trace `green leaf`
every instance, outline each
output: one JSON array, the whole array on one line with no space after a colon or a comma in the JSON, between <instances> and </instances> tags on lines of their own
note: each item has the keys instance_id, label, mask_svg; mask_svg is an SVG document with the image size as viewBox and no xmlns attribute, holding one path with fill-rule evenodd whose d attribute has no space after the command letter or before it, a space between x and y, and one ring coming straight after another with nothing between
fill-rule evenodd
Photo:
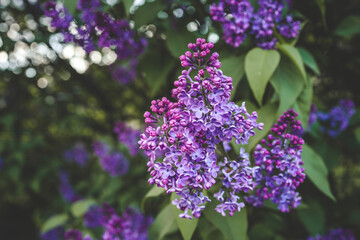
<instances>
[{"instance_id":1,"label":"green leaf","mask_svg":"<svg viewBox=\"0 0 360 240\"><path fill-rule=\"evenodd\" d=\"M193 42L195 42L198 35L193 32L189 32L184 26L184 28L180 28L175 30L170 28L168 30L166 33L166 37L167 37L166 41L166 45L168 48L171 54L177 59L187 51L189 50L187 46L188 46L188 43Z\"/></svg>"},{"instance_id":2,"label":"green leaf","mask_svg":"<svg viewBox=\"0 0 360 240\"><path fill-rule=\"evenodd\" d=\"M305 131L307 128L310 111L312 99L313 92L313 88L309 78L308 79L308 83L299 96L296 101L293 107L295 111L299 113L298 119L302 122L302 127L303 127Z\"/></svg>"},{"instance_id":3,"label":"green leaf","mask_svg":"<svg viewBox=\"0 0 360 240\"><path fill-rule=\"evenodd\" d=\"M251 88L253 92L256 99L260 106L262 105L262 99L268 82L270 78L273 74L279 63L280 59L280 54L275 50L264 50L260 48L254 48L248 52L245 58L245 72Z\"/></svg>"},{"instance_id":4,"label":"green leaf","mask_svg":"<svg viewBox=\"0 0 360 240\"><path fill-rule=\"evenodd\" d=\"M148 192L143 199L141 205L141 209L144 211L147 200L151 198L157 197L164 193L165 191L165 189L164 188L160 188L156 186L153 186Z\"/></svg>"},{"instance_id":5,"label":"green leaf","mask_svg":"<svg viewBox=\"0 0 360 240\"><path fill-rule=\"evenodd\" d=\"M162 86L168 81L167 77L169 73L174 66L176 62L170 55L166 54L159 54L155 51L148 50L141 62L141 69L144 74L145 79L149 86L151 86L150 91L150 96L154 96L160 88Z\"/></svg>"},{"instance_id":6,"label":"green leaf","mask_svg":"<svg viewBox=\"0 0 360 240\"><path fill-rule=\"evenodd\" d=\"M278 112L278 115L284 111L289 109L293 105L295 101L302 91L304 84L303 78L300 72L293 62L289 61L289 60L285 55L281 60L279 65L272 77L271 76L270 82L280 97L280 104Z\"/></svg>"},{"instance_id":7,"label":"green leaf","mask_svg":"<svg viewBox=\"0 0 360 240\"><path fill-rule=\"evenodd\" d=\"M183 213L183 211L179 210L176 206L172 205L171 204L173 212L175 215L175 220L182 235L184 240L191 240L191 238L197 226L199 218L188 219L184 219L179 217L179 214ZM172 193L171 196L171 201L175 200L176 198L180 198L175 194L177 193Z\"/></svg>"},{"instance_id":8,"label":"green leaf","mask_svg":"<svg viewBox=\"0 0 360 240\"><path fill-rule=\"evenodd\" d=\"M304 82L306 83L306 73L302 59L300 54L298 50L294 47L290 45L286 44L283 44L278 46L280 51L281 51L285 54L293 61L300 72Z\"/></svg>"},{"instance_id":9,"label":"green leaf","mask_svg":"<svg viewBox=\"0 0 360 240\"><path fill-rule=\"evenodd\" d=\"M334 32L334 34L339 36L346 37L352 36L360 33L360 16L353 15L345 18L336 28Z\"/></svg>"},{"instance_id":10,"label":"green leaf","mask_svg":"<svg viewBox=\"0 0 360 240\"><path fill-rule=\"evenodd\" d=\"M278 107L278 105L274 103L269 102L261 108L257 110L256 110L258 114L258 118L257 122L261 122L265 124L264 125L263 130L261 130L255 129L255 136L251 137L249 140L248 144L243 146L239 145L235 145L238 147L236 147L237 153L240 151L240 147L244 147L246 151L246 152L250 152L263 137L268 133L276 119L276 114Z\"/></svg>"},{"instance_id":11,"label":"green leaf","mask_svg":"<svg viewBox=\"0 0 360 240\"><path fill-rule=\"evenodd\" d=\"M135 23L135 27L138 28L146 24L152 23L156 18L158 12L166 8L166 6L160 1L154 1L152 2L148 2L138 8L135 12L134 19Z\"/></svg>"},{"instance_id":12,"label":"green leaf","mask_svg":"<svg viewBox=\"0 0 360 240\"><path fill-rule=\"evenodd\" d=\"M63 0L63 3L64 5L67 9L71 15L73 15L75 11L77 6L77 2L79 1L76 0Z\"/></svg>"},{"instance_id":13,"label":"green leaf","mask_svg":"<svg viewBox=\"0 0 360 240\"><path fill-rule=\"evenodd\" d=\"M223 72L226 76L232 77L233 83L232 97L235 96L235 93L237 86L242 78L245 72L244 65L245 55L240 55L242 56L236 56L230 57L223 59L221 59L221 68Z\"/></svg>"},{"instance_id":14,"label":"green leaf","mask_svg":"<svg viewBox=\"0 0 360 240\"><path fill-rule=\"evenodd\" d=\"M233 216L228 216L224 217L219 213L215 211L216 204L214 200L207 205L204 211L205 217L219 229L223 234L227 240L245 240L247 235L247 230L248 226L246 208L242 208L240 212L235 212Z\"/></svg>"},{"instance_id":15,"label":"green leaf","mask_svg":"<svg viewBox=\"0 0 360 240\"><path fill-rule=\"evenodd\" d=\"M123 0L123 2L125 10L127 16L129 16L131 6L133 5L134 0Z\"/></svg>"},{"instance_id":16,"label":"green leaf","mask_svg":"<svg viewBox=\"0 0 360 240\"><path fill-rule=\"evenodd\" d=\"M74 217L82 217L92 205L95 205L96 203L94 200L90 199L83 199L85 200L81 200L77 201L71 205L71 212Z\"/></svg>"},{"instance_id":17,"label":"green leaf","mask_svg":"<svg viewBox=\"0 0 360 240\"><path fill-rule=\"evenodd\" d=\"M319 8L322 18L323 23L325 26L325 28L327 24L326 23L326 17L325 12L326 14L325 7L325 0L316 0L316 2Z\"/></svg>"},{"instance_id":18,"label":"green leaf","mask_svg":"<svg viewBox=\"0 0 360 240\"><path fill-rule=\"evenodd\" d=\"M314 58L306 49L302 48L298 47L300 48L297 48L300 54L305 65L309 67L311 69L317 74L320 74L320 71L315 59Z\"/></svg>"},{"instance_id":19,"label":"green leaf","mask_svg":"<svg viewBox=\"0 0 360 240\"><path fill-rule=\"evenodd\" d=\"M356 139L359 144L360 142L360 127L357 127L354 132L355 134Z\"/></svg>"},{"instance_id":20,"label":"green leaf","mask_svg":"<svg viewBox=\"0 0 360 240\"><path fill-rule=\"evenodd\" d=\"M175 218L176 217L173 211L171 204L168 204L157 216L152 224L149 229L149 239L160 240L164 238L167 234L175 232L178 228L176 223Z\"/></svg>"},{"instance_id":21,"label":"green leaf","mask_svg":"<svg viewBox=\"0 0 360 240\"><path fill-rule=\"evenodd\" d=\"M307 203L308 208L304 209L297 209L296 211L299 217L299 218L311 235L322 234L324 231L326 218L325 213L325 211L321 204L317 201L316 200L312 200Z\"/></svg>"},{"instance_id":22,"label":"green leaf","mask_svg":"<svg viewBox=\"0 0 360 240\"><path fill-rule=\"evenodd\" d=\"M324 162L322 158L307 145L306 144L303 146L302 161L304 162L304 166L306 175L314 184L317 188L327 196L334 201L336 201L336 200L331 191L330 186L328 180L328 171Z\"/></svg>"},{"instance_id":23,"label":"green leaf","mask_svg":"<svg viewBox=\"0 0 360 240\"><path fill-rule=\"evenodd\" d=\"M41 228L41 232L44 233L54 228L65 224L68 219L68 216L65 214L57 214L59 215L55 215L50 218L43 224Z\"/></svg>"}]
</instances>

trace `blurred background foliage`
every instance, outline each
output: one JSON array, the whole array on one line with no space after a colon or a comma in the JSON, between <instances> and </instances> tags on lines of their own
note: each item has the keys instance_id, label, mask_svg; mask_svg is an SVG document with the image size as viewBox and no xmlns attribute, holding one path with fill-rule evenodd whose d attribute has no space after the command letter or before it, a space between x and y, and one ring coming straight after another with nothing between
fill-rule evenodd
<instances>
[{"instance_id":1,"label":"blurred background foliage","mask_svg":"<svg viewBox=\"0 0 360 240\"><path fill-rule=\"evenodd\" d=\"M238 48L231 47L222 40L222 26L210 19L209 5L215 1L158 0L154 1L111 0L103 1L103 10L119 19L128 18L140 36L145 36L148 42L145 53L138 57L136 80L128 84L119 84L111 75L109 66L117 64L116 55L109 49L100 49L89 55L80 47L70 43L63 43L61 34L54 31L43 12L43 1L31 0L0 0L0 159L0 229L1 239L39 239L39 230L45 221L54 214L71 212L71 204L65 203L59 192L59 171L66 170L70 175L70 180L79 195L101 202L108 202L119 210L131 205L140 208L142 199L150 188L147 182L146 162L141 153L131 157L127 152L126 147L119 143L113 129L117 121L124 121L138 129L143 129L143 113L148 109L151 100L164 96L170 97L173 82L180 75L181 67L178 57L186 51L187 44L200 36L216 43L215 50L219 53L223 72L233 78L234 86L232 98L235 102L245 101L248 110L257 110L261 121L265 122L265 127L246 147L250 152L257 142L265 135L282 111L294 106L306 128L312 101L321 111L328 111L342 99L350 99L359 107L360 97L357 82L360 78L360 0L294 0L291 4L292 13L302 21L301 33L295 41L282 43L271 53L258 48L248 39ZM321 162L320 171L326 172L317 180L318 172L308 176L300 191L304 204L287 214L281 213L270 205L265 208L248 208L244 216L239 216L247 225L244 230L249 239L301 239L310 235L321 234L330 229L342 227L351 229L360 237L360 163L360 116L358 110L346 130L335 138L327 136L315 126L304 136L309 150L305 153L308 160ZM113 148L125 152L130 160L130 170L125 176L111 177L101 169L97 159L93 154L84 168L64 160L63 152L81 141L90 153L93 142L104 138ZM168 205L170 197L159 192L150 194L143 200L142 207L146 214L158 216L150 230L150 238L180 239L179 226ZM223 219L209 212L199 220L193 239L230 239L223 227L217 223ZM256 73L260 69L258 58L267 59L269 63L264 65L264 76L256 81ZM70 226L80 226L81 222L70 214L73 219L66 224ZM75 9L76 1L65 1L65 7ZM165 230L161 230L165 222L169 223ZM237 228L240 224L229 227Z\"/></svg>"}]
</instances>

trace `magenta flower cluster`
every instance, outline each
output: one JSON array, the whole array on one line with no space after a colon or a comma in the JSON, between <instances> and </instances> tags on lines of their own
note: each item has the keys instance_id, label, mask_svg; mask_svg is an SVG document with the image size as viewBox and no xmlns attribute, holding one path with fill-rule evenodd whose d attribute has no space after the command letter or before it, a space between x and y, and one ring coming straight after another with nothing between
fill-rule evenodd
<instances>
[{"instance_id":1,"label":"magenta flower cluster","mask_svg":"<svg viewBox=\"0 0 360 240\"><path fill-rule=\"evenodd\" d=\"M140 131L133 128L129 126L124 122L117 122L114 128L114 132L117 134L119 142L120 142L126 145L129 150L130 154L134 156L138 153L139 148L138 147L138 143L140 132Z\"/></svg>"},{"instance_id":2,"label":"magenta flower cluster","mask_svg":"<svg viewBox=\"0 0 360 240\"><path fill-rule=\"evenodd\" d=\"M321 236L322 235L318 235L313 237L308 237L307 240L355 240L355 238L354 234L351 230L347 229L339 228L338 229L334 229L330 231L326 234Z\"/></svg>"},{"instance_id":3,"label":"magenta flower cluster","mask_svg":"<svg viewBox=\"0 0 360 240\"><path fill-rule=\"evenodd\" d=\"M289 212L290 208L296 208L301 202L301 198L297 190L298 186L304 181L305 177L304 168L300 167L304 164L301 159L302 147L304 140L296 134L302 129L300 120L296 120L297 113L292 108L282 114L277 122L271 129L271 133L256 146L254 153L255 165L260 167L256 173L256 187L255 194L246 197L247 202L255 206L263 206L265 200L271 200L274 204L278 205L278 209L284 212Z\"/></svg>"},{"instance_id":4,"label":"magenta flower cluster","mask_svg":"<svg viewBox=\"0 0 360 240\"><path fill-rule=\"evenodd\" d=\"M95 142L93 145L94 150L94 154L100 158L100 163L105 171L106 171L112 176L117 176L126 174L128 170L129 165L128 161L124 155L120 152L110 152L110 149L108 145L102 142Z\"/></svg>"},{"instance_id":5,"label":"magenta flower cluster","mask_svg":"<svg viewBox=\"0 0 360 240\"><path fill-rule=\"evenodd\" d=\"M64 152L64 156L68 161L73 162L74 162L80 166L84 166L88 160L89 158L89 154L82 143L77 143L73 148L68 150Z\"/></svg>"},{"instance_id":6,"label":"magenta flower cluster","mask_svg":"<svg viewBox=\"0 0 360 240\"><path fill-rule=\"evenodd\" d=\"M255 184L252 179L255 173L255 169L251 168L246 154L244 152L237 160L221 157L216 151L222 151L226 156L222 143L229 143L234 139L237 144L246 144L249 138L255 134L254 128L262 129L263 124L257 122L257 113L248 114L244 102L241 107L230 101L232 86L232 78L224 75L220 69L221 65L218 53L210 53L214 43L208 43L203 39L197 39L195 43L188 44L189 51L180 57L181 65L186 68L174 83L175 87L172 91L172 96L177 100L173 103L164 97L151 102L151 112L144 112L145 122L149 125L139 141L140 149L144 150L149 159L147 166L151 176L149 183L165 189L167 193L175 192L180 198L173 201L173 204L183 211L180 217L186 218L199 217L206 204L210 199L202 193L204 189L209 189L217 182L221 182L221 188L215 197L221 202L215 209L224 215L227 210L231 216L235 211L239 211L244 205L237 193L246 192L253 189Z\"/></svg>"},{"instance_id":7,"label":"magenta flower cluster","mask_svg":"<svg viewBox=\"0 0 360 240\"><path fill-rule=\"evenodd\" d=\"M111 69L112 75L116 80L124 84L135 80L135 70L137 63L136 58L144 52L146 44L146 39L137 37L135 31L131 29L129 21L125 19L117 20L105 13L101 9L101 4L100 0L79 0L77 8L81 13L81 21L75 21L74 18L62 4L51 1L46 2L45 7L45 15L51 18L51 26L63 33L65 42L72 42L81 46L88 53L98 48L103 48L107 47L112 49L116 52L118 60L129 62L121 65L113 65Z\"/></svg>"},{"instance_id":8,"label":"magenta flower cluster","mask_svg":"<svg viewBox=\"0 0 360 240\"><path fill-rule=\"evenodd\" d=\"M222 23L224 34L223 38L225 42L235 47L240 46L248 35L253 36L258 46L264 49L271 49L275 48L277 41L275 34L275 30L282 36L288 38L296 38L300 30L300 21L294 21L292 16L288 15L283 19L283 12L284 6L281 0L258 0L259 7L256 13L248 0L220 0L218 4L212 4L210 7L210 12L213 20Z\"/></svg>"}]
</instances>

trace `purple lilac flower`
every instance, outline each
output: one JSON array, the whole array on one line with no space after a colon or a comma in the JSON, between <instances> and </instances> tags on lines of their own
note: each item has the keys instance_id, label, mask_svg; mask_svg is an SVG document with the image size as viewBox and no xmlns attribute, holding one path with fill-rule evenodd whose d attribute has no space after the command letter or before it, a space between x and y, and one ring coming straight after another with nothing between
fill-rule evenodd
<instances>
[{"instance_id":1,"label":"purple lilac flower","mask_svg":"<svg viewBox=\"0 0 360 240\"><path fill-rule=\"evenodd\" d=\"M206 43L204 39L197 39L195 43L187 45L192 52L188 51L180 57L181 65L185 68L178 80L174 82L175 87L172 91L172 96L178 101L170 102L165 96L160 100L153 100L150 108L153 114L145 112L145 122L149 124L145 133L141 135L140 148L144 150L149 159L147 166L151 176L148 182L163 188L169 193L174 192L181 197L172 202L183 212L179 217L192 218L191 214L196 217L200 216L206 202L211 200L201 192L205 189L209 189L218 181L222 182L223 198L216 197L221 202L216 209L223 214L228 210L230 215L235 211L239 211L243 205L236 193L252 190L254 183L250 180L255 172L249 166L247 157L243 152L241 157L233 161L226 158L222 158L215 153L216 149L223 149L222 143L230 143L234 137L237 144L246 144L249 138L255 134L254 128L262 129L263 123L257 123L257 113L248 114L244 102L241 107L229 101L232 87L232 79L224 75L220 69L221 65L218 53L210 53L214 43ZM157 127L152 124L159 123Z\"/></svg>"},{"instance_id":2,"label":"purple lilac flower","mask_svg":"<svg viewBox=\"0 0 360 240\"><path fill-rule=\"evenodd\" d=\"M111 71L112 78L122 84L127 84L131 82L135 79L136 75L136 69L137 61L133 59L127 67L120 65L114 65L110 67Z\"/></svg>"},{"instance_id":3,"label":"purple lilac flower","mask_svg":"<svg viewBox=\"0 0 360 240\"><path fill-rule=\"evenodd\" d=\"M292 16L288 15L289 16L286 16L285 20L278 25L278 29L280 34L288 38L297 38L295 37L299 34L301 26L301 22L299 21L294 21Z\"/></svg>"},{"instance_id":4,"label":"purple lilac flower","mask_svg":"<svg viewBox=\"0 0 360 240\"><path fill-rule=\"evenodd\" d=\"M78 230L70 229L72 230L68 230L65 234L65 240L92 240L92 238L88 235L87 234L84 238L83 235L83 233Z\"/></svg>"},{"instance_id":5,"label":"purple lilac flower","mask_svg":"<svg viewBox=\"0 0 360 240\"><path fill-rule=\"evenodd\" d=\"M304 169L300 166L304 164L301 159L302 147L304 140L293 133L301 130L301 122L296 119L297 113L291 108L281 116L276 124L271 129L271 133L256 146L254 154L255 164L259 169L256 173L256 188L255 193L245 198L247 202L255 206L263 206L264 200L270 200L277 205L282 212L289 212L290 208L296 208L301 202L301 198L296 190L300 184L304 181L305 177Z\"/></svg>"},{"instance_id":6,"label":"purple lilac flower","mask_svg":"<svg viewBox=\"0 0 360 240\"><path fill-rule=\"evenodd\" d=\"M113 215L106 225L104 233L102 239L105 240L147 240L147 234L148 228L152 222L152 218L145 216L131 208L127 208L121 217L117 216L118 215Z\"/></svg>"},{"instance_id":7,"label":"purple lilac flower","mask_svg":"<svg viewBox=\"0 0 360 240\"><path fill-rule=\"evenodd\" d=\"M89 154L85 148L83 144L80 143L75 145L75 147L64 152L64 157L68 160L76 163L80 166L84 166L88 160L89 158Z\"/></svg>"},{"instance_id":8,"label":"purple lilac flower","mask_svg":"<svg viewBox=\"0 0 360 240\"><path fill-rule=\"evenodd\" d=\"M84 216L84 225L88 228L95 228L101 226L101 221L103 214L102 208L99 206L94 205L89 208L87 212Z\"/></svg>"},{"instance_id":9,"label":"purple lilac flower","mask_svg":"<svg viewBox=\"0 0 360 240\"><path fill-rule=\"evenodd\" d=\"M114 128L114 132L117 134L118 138L119 141L125 144L128 148L131 155L136 155L138 151L138 143L137 143L139 139L140 131L132 128L132 127L127 126L125 122L117 122Z\"/></svg>"},{"instance_id":10,"label":"purple lilac flower","mask_svg":"<svg viewBox=\"0 0 360 240\"><path fill-rule=\"evenodd\" d=\"M280 0L258 0L259 8L255 13L248 0L220 0L217 6L215 3L210 6L210 12L213 20L222 23L224 34L223 38L225 42L237 48L244 40L247 35L253 36L258 46L264 49L271 49L275 48L277 41L274 32L275 26L279 30L279 34L287 38L295 38L298 34L300 30L300 21L294 21L292 15L287 15L284 20L282 17L284 6Z\"/></svg>"},{"instance_id":11,"label":"purple lilac flower","mask_svg":"<svg viewBox=\"0 0 360 240\"><path fill-rule=\"evenodd\" d=\"M106 143L98 141L95 141L93 144L93 146L94 154L99 157L102 157L108 154L110 150L109 146Z\"/></svg>"},{"instance_id":12,"label":"purple lilac flower","mask_svg":"<svg viewBox=\"0 0 360 240\"><path fill-rule=\"evenodd\" d=\"M42 234L41 237L42 240L63 240L64 238L65 230L62 226L58 226L58 227L52 229Z\"/></svg>"},{"instance_id":13,"label":"purple lilac flower","mask_svg":"<svg viewBox=\"0 0 360 240\"><path fill-rule=\"evenodd\" d=\"M308 123L308 129L312 128L311 127L311 125L315 123L317 119L317 109L315 105L315 104L312 103L310 110L309 118Z\"/></svg>"},{"instance_id":14,"label":"purple lilac flower","mask_svg":"<svg viewBox=\"0 0 360 240\"><path fill-rule=\"evenodd\" d=\"M355 114L355 107L354 103L350 100L341 100L338 106L332 108L330 112L328 113L324 113L319 111L317 114L317 118L321 126L321 130L327 134L332 137L336 137L337 136L346 129L352 116Z\"/></svg>"},{"instance_id":15,"label":"purple lilac flower","mask_svg":"<svg viewBox=\"0 0 360 240\"><path fill-rule=\"evenodd\" d=\"M104 170L108 172L111 176L115 176L122 175L126 174L128 170L128 161L122 153L118 152L110 154L108 154L101 157L100 162Z\"/></svg>"},{"instance_id":16,"label":"purple lilac flower","mask_svg":"<svg viewBox=\"0 0 360 240\"><path fill-rule=\"evenodd\" d=\"M74 190L70 183L68 176L69 175L65 172L61 172L60 175L60 185L59 189L62 195L65 200L72 203L82 199Z\"/></svg>"},{"instance_id":17,"label":"purple lilac flower","mask_svg":"<svg viewBox=\"0 0 360 240\"><path fill-rule=\"evenodd\" d=\"M352 231L348 229L338 228L339 229L334 229L330 231L326 234L322 236L321 235L317 235L313 237L308 237L307 240L355 240L355 237Z\"/></svg>"},{"instance_id":18,"label":"purple lilac flower","mask_svg":"<svg viewBox=\"0 0 360 240\"><path fill-rule=\"evenodd\" d=\"M238 1L234 0L228 1L221 0L218 5L214 4L210 6L210 10L212 17L214 21L218 21L222 23L224 30L224 38L225 42L237 48L244 40L249 31L251 24L251 20L253 16L253 9L248 0L242 0ZM225 11L228 9L231 11L229 12Z\"/></svg>"},{"instance_id":19,"label":"purple lilac flower","mask_svg":"<svg viewBox=\"0 0 360 240\"><path fill-rule=\"evenodd\" d=\"M113 70L113 75L115 79L122 83L127 83L135 79L135 68L137 64L136 58L144 52L147 43L145 37L138 38L135 31L131 29L129 21L125 19L117 20L105 13L101 9L101 4L99 0L82 0L78 2L77 8L82 12L81 17L82 22L80 21L75 22L72 16L71 16L63 5L50 1L45 4L45 15L51 18L51 26L63 33L65 42L72 42L81 46L88 53L89 53L97 48L102 48L107 47L112 49L116 52L118 60L123 61L132 60L129 68L121 67L116 70Z\"/></svg>"}]
</instances>

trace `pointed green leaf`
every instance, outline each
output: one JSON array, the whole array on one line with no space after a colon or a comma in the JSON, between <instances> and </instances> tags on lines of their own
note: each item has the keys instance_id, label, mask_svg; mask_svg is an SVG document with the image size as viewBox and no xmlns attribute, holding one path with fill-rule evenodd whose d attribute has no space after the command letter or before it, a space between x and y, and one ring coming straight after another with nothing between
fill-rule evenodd
<instances>
[{"instance_id":1,"label":"pointed green leaf","mask_svg":"<svg viewBox=\"0 0 360 240\"><path fill-rule=\"evenodd\" d=\"M290 45L286 44L281 44L283 45L279 45L279 50L281 51L289 57L295 64L299 70L303 79L303 80L306 84L306 73L304 65L300 54L298 50L294 47Z\"/></svg>"},{"instance_id":2,"label":"pointed green leaf","mask_svg":"<svg viewBox=\"0 0 360 240\"><path fill-rule=\"evenodd\" d=\"M175 215L172 208L171 204L168 204L156 217L153 223L150 227L149 230L149 239L159 240L163 239L166 235L175 232L178 228L175 219Z\"/></svg>"},{"instance_id":3,"label":"pointed green leaf","mask_svg":"<svg viewBox=\"0 0 360 240\"><path fill-rule=\"evenodd\" d=\"M242 78L245 72L244 65L245 55L240 55L242 56L230 57L222 59L221 60L221 68L224 74L225 75L232 78L233 82L232 98L234 95L235 97L235 93L237 86Z\"/></svg>"},{"instance_id":4,"label":"pointed green leaf","mask_svg":"<svg viewBox=\"0 0 360 240\"><path fill-rule=\"evenodd\" d=\"M123 2L125 10L127 16L129 16L131 6L133 5L134 0L123 0Z\"/></svg>"},{"instance_id":5,"label":"pointed green leaf","mask_svg":"<svg viewBox=\"0 0 360 240\"><path fill-rule=\"evenodd\" d=\"M305 65L309 67L311 69L317 74L320 74L320 71L315 59L314 58L306 49L302 48L298 47L300 48L297 48L300 54Z\"/></svg>"},{"instance_id":6,"label":"pointed green leaf","mask_svg":"<svg viewBox=\"0 0 360 240\"><path fill-rule=\"evenodd\" d=\"M135 27L138 28L144 25L152 23L156 18L158 12L166 8L166 4L165 6L161 1L154 1L152 2L147 2L143 5L138 8L135 12L134 19L135 23Z\"/></svg>"},{"instance_id":7,"label":"pointed green leaf","mask_svg":"<svg viewBox=\"0 0 360 240\"><path fill-rule=\"evenodd\" d=\"M187 46L188 46L188 43L193 42L195 42L198 36L197 34L193 32L189 32L186 28L180 28L175 30L173 29L169 29L166 33L166 37L167 37L166 41L166 45L168 48L171 54L177 59L187 51L189 50Z\"/></svg>"},{"instance_id":8,"label":"pointed green leaf","mask_svg":"<svg viewBox=\"0 0 360 240\"><path fill-rule=\"evenodd\" d=\"M313 88L309 78L308 79L308 83L306 87L303 90L297 99L293 107L295 111L299 114L298 118L302 123L302 127L306 130L307 128L310 111L312 99L313 92Z\"/></svg>"},{"instance_id":9,"label":"pointed green leaf","mask_svg":"<svg viewBox=\"0 0 360 240\"><path fill-rule=\"evenodd\" d=\"M63 3L64 5L67 9L71 15L73 15L75 11L77 6L77 2L79 1L76 0L63 0Z\"/></svg>"},{"instance_id":10,"label":"pointed green leaf","mask_svg":"<svg viewBox=\"0 0 360 240\"><path fill-rule=\"evenodd\" d=\"M65 214L60 214L53 216L46 221L42 226L41 228L41 232L44 233L54 228L65 224L68 219L68 216Z\"/></svg>"},{"instance_id":11,"label":"pointed green leaf","mask_svg":"<svg viewBox=\"0 0 360 240\"><path fill-rule=\"evenodd\" d=\"M240 212L235 212L233 216L228 216L224 217L219 213L214 210L217 204L214 200L207 205L204 211L205 217L219 229L223 234L227 240L245 240L247 235L247 230L248 226L246 208L242 208Z\"/></svg>"},{"instance_id":12,"label":"pointed green leaf","mask_svg":"<svg viewBox=\"0 0 360 240\"><path fill-rule=\"evenodd\" d=\"M316 200L312 200L312 201L307 202L307 208L303 209L297 209L296 211L299 217L299 218L311 235L322 234L324 231L326 218L324 209L321 204L317 201Z\"/></svg>"},{"instance_id":13,"label":"pointed green leaf","mask_svg":"<svg viewBox=\"0 0 360 240\"><path fill-rule=\"evenodd\" d=\"M324 162L322 158L307 145L306 144L303 146L302 161L304 162L304 166L306 175L314 184L317 188L331 199L335 201L337 201L336 200L331 191L330 186L328 180L328 171Z\"/></svg>"},{"instance_id":14,"label":"pointed green leaf","mask_svg":"<svg viewBox=\"0 0 360 240\"><path fill-rule=\"evenodd\" d=\"M360 16L353 15L345 18L336 28L334 34L339 36L346 37L355 35L360 33Z\"/></svg>"},{"instance_id":15,"label":"pointed green leaf","mask_svg":"<svg viewBox=\"0 0 360 240\"><path fill-rule=\"evenodd\" d=\"M249 51L245 58L245 72L251 88L253 92L256 99L260 106L262 105L262 99L268 82L278 65L280 60L280 54L275 50L264 50L260 48L255 48Z\"/></svg>"},{"instance_id":16,"label":"pointed green leaf","mask_svg":"<svg viewBox=\"0 0 360 240\"><path fill-rule=\"evenodd\" d=\"M323 23L325 26L325 28L327 24L326 24L325 5L325 0L316 0L316 2L319 8L322 18Z\"/></svg>"},{"instance_id":17,"label":"pointed green leaf","mask_svg":"<svg viewBox=\"0 0 360 240\"><path fill-rule=\"evenodd\" d=\"M74 217L80 217L84 215L91 206L96 204L96 202L94 200L90 199L83 199L85 200L81 200L77 201L71 205L71 212Z\"/></svg>"},{"instance_id":18,"label":"pointed green leaf","mask_svg":"<svg viewBox=\"0 0 360 240\"><path fill-rule=\"evenodd\" d=\"M280 104L278 114L279 115L284 111L289 109L293 105L295 101L302 91L304 86L303 78L300 72L293 62L289 60L285 55L281 60L279 65L272 77L271 76L270 82L280 97Z\"/></svg>"},{"instance_id":19,"label":"pointed green leaf","mask_svg":"<svg viewBox=\"0 0 360 240\"><path fill-rule=\"evenodd\" d=\"M184 212L180 210L175 206L171 204L173 212L175 215L175 220L182 235L184 240L191 240L191 238L197 226L199 218L188 219L180 218L179 215L180 214ZM172 201L177 198L180 198L175 194L177 193L172 193L171 196L171 201Z\"/></svg>"},{"instance_id":20,"label":"pointed green leaf","mask_svg":"<svg viewBox=\"0 0 360 240\"><path fill-rule=\"evenodd\" d=\"M164 188L160 188L156 186L153 186L145 196L142 201L141 206L141 207L144 212L144 209L146 202L149 198L157 197L164 193L165 191L165 189Z\"/></svg>"}]
</instances>

